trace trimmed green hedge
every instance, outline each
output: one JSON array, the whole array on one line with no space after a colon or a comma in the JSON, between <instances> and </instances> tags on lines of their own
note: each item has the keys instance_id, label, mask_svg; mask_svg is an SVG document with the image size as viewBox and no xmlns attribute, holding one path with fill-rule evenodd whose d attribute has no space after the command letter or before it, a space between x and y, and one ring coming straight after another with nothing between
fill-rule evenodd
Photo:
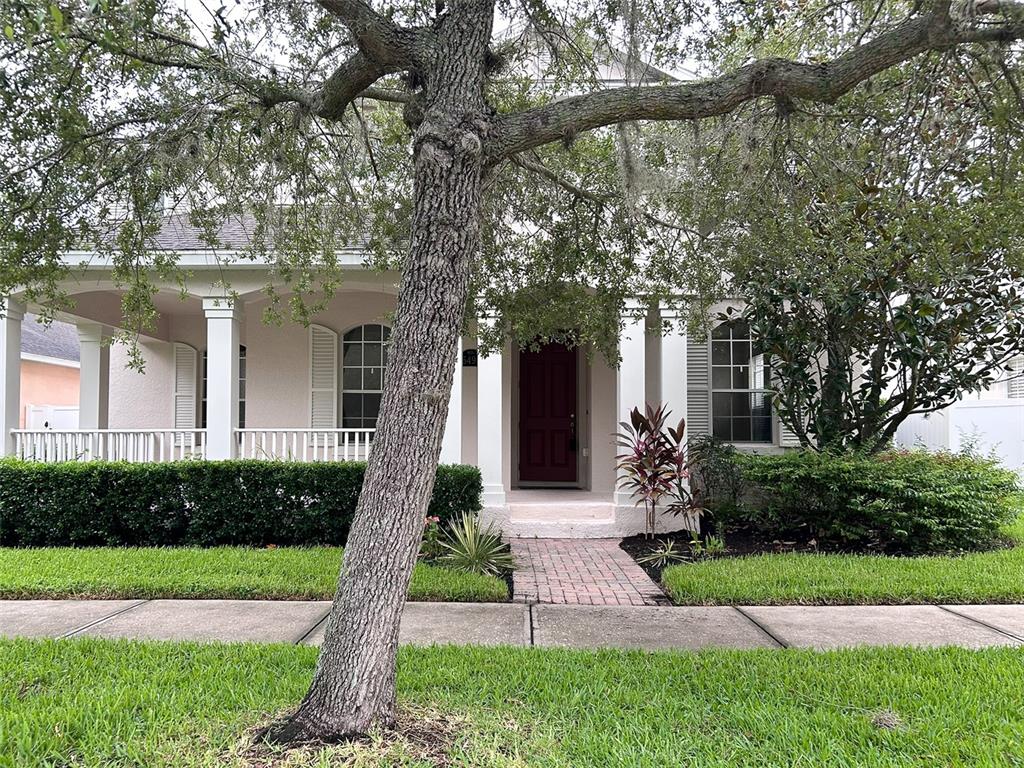
<instances>
[{"instance_id":1,"label":"trimmed green hedge","mask_svg":"<svg viewBox=\"0 0 1024 768\"><path fill-rule=\"evenodd\" d=\"M803 450L774 455L750 455L736 456L752 498L747 497L737 510L723 514L724 522L749 525L769 535L814 537L823 543L895 553L918 554L978 549L990 546L998 539L999 529L1017 515L1014 496L1019 490L1016 476L993 461L965 455L933 454L922 451L892 451L872 456L827 454Z\"/></svg>"},{"instance_id":2,"label":"trimmed green hedge","mask_svg":"<svg viewBox=\"0 0 1024 768\"><path fill-rule=\"evenodd\" d=\"M146 464L102 462L41 463L6 460L0 461L0 546L218 546L313 545L344 546L364 477L365 462L313 463L265 461L192 461ZM482 484L478 468L461 465L440 465L428 514L447 520L463 512L480 510Z\"/></svg>"}]
</instances>

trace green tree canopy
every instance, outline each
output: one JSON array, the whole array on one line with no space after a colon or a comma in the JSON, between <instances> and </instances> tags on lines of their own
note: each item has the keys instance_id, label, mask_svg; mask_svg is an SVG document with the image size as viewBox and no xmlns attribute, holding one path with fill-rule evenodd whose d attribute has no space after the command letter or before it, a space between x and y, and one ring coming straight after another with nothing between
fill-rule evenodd
<instances>
[{"instance_id":1,"label":"green tree canopy","mask_svg":"<svg viewBox=\"0 0 1024 768\"><path fill-rule=\"evenodd\" d=\"M993 48L958 60L953 68L941 59L885 72L866 89L827 110L824 121L799 109L780 108L768 127L748 115L742 130L771 139L772 149L748 156L750 182L741 205L725 220L718 252L729 273L729 291L748 300L743 312L771 361L780 414L805 445L880 450L909 415L937 410L992 382L1006 362L1024 351L1024 237L1016 223L1024 219L1022 146L1024 110L1015 74L1015 53ZM722 175L717 195L725 200L741 185Z\"/></svg>"}]
</instances>

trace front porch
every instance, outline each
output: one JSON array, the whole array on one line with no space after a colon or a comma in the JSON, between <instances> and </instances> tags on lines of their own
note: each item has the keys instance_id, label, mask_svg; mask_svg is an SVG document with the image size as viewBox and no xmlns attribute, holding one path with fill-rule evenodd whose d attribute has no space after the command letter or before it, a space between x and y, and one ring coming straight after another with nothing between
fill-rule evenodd
<instances>
[{"instance_id":1,"label":"front porch","mask_svg":"<svg viewBox=\"0 0 1024 768\"><path fill-rule=\"evenodd\" d=\"M211 296L212 287L184 297L161 291L156 300L160 315L155 327L137 339L144 370L130 369L126 347L112 343L121 295L116 290L93 290L102 280L72 294L76 301L75 314L61 313L59 319L77 326L80 356L78 428L19 428L19 419L27 406L19 392L21 329L25 313L32 309L16 297L8 299L7 313L0 320L0 455L45 462L98 460L140 462L241 459L308 461L366 460L371 450L385 359L380 359L389 329L383 324L394 309L394 285L368 285L355 276L310 328L294 323L276 327L262 322L267 302L254 287L266 275L235 279L254 288L248 294ZM462 461L448 448L446 463ZM362 340L364 327L368 338L376 331L377 341ZM348 366L354 356L360 358L357 366Z\"/></svg>"},{"instance_id":2,"label":"front porch","mask_svg":"<svg viewBox=\"0 0 1024 768\"><path fill-rule=\"evenodd\" d=\"M372 285L355 277L309 325L268 326L261 320L266 300L258 293L212 296L212 286L182 299L168 292L157 297L161 316L153 334L139 339L146 372L128 369L125 348L110 343L119 295L113 290L79 292L76 314L61 317L77 325L80 344L80 422L77 429L20 429L19 381L21 323L26 307L13 297L0 324L0 426L4 455L44 462L100 460L138 462L235 459L305 461L366 460L372 447L397 285L385 281ZM634 534L643 528L643 513L616 485L614 434L635 405L664 400L678 416L687 410L687 351L685 334L675 329L662 335L661 323L675 319L656 311L643 315L634 303L621 331L619 368L581 349L524 350L512 345L478 358L476 334L461 339L440 461L478 465L483 478L483 517L512 537L613 537ZM694 522L680 518L662 518L668 530L691 527Z\"/></svg>"}]
</instances>

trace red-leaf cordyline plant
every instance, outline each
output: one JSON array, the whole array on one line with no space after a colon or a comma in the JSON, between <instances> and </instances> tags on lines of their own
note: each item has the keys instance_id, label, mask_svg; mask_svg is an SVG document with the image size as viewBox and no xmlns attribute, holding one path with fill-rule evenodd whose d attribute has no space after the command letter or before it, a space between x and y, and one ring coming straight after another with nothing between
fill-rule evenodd
<instances>
[{"instance_id":1,"label":"red-leaf cordyline plant","mask_svg":"<svg viewBox=\"0 0 1024 768\"><path fill-rule=\"evenodd\" d=\"M666 427L669 411L663 404L655 408L647 403L644 414L637 407L630 412L630 422L619 422L623 430L616 434L617 445L626 450L615 457L620 475L618 487L630 490L637 504L643 503L645 508L645 524L647 536L651 539L654 534L657 508L665 499L669 499L668 511L675 515L693 509L692 498L688 489L688 466L685 447L685 419L681 419L676 427Z\"/></svg>"}]
</instances>

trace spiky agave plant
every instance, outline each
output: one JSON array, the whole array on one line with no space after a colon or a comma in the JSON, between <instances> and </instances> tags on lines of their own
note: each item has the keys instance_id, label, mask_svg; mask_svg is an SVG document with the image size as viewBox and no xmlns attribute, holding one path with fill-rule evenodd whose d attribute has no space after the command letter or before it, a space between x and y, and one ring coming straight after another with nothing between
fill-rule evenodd
<instances>
[{"instance_id":1,"label":"spiky agave plant","mask_svg":"<svg viewBox=\"0 0 1024 768\"><path fill-rule=\"evenodd\" d=\"M688 560L688 552L679 547L674 539L670 539L661 543L648 553L638 558L637 562L643 565L651 565L657 568L663 569L670 565Z\"/></svg>"},{"instance_id":2,"label":"spiky agave plant","mask_svg":"<svg viewBox=\"0 0 1024 768\"><path fill-rule=\"evenodd\" d=\"M439 541L443 554L439 557L439 562L455 570L486 575L499 576L515 568L516 561L508 544L502 541L499 533L493 531L490 527L482 528L476 516L470 513L463 513L461 517L451 523Z\"/></svg>"}]
</instances>

